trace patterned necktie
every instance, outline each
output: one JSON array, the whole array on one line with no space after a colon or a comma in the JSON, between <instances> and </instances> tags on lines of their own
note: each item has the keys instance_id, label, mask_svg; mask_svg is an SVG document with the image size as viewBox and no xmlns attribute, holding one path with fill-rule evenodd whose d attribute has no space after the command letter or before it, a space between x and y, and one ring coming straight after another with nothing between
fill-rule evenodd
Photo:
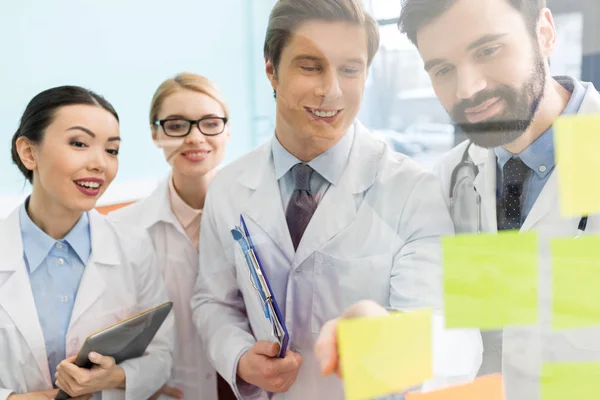
<instances>
[{"instance_id":1,"label":"patterned necktie","mask_svg":"<svg viewBox=\"0 0 600 400\"><path fill-rule=\"evenodd\" d=\"M521 205L524 183L530 168L519 158L513 156L505 165L503 169L503 188L502 195L498 203L497 214L498 230L518 230L521 226Z\"/></svg>"},{"instance_id":2,"label":"patterned necktie","mask_svg":"<svg viewBox=\"0 0 600 400\"><path fill-rule=\"evenodd\" d=\"M317 203L312 194L310 188L310 180L313 170L311 167L305 164L297 164L291 169L295 188L286 211L286 219L295 251L297 249L304 232L308 225L317 207Z\"/></svg>"}]
</instances>

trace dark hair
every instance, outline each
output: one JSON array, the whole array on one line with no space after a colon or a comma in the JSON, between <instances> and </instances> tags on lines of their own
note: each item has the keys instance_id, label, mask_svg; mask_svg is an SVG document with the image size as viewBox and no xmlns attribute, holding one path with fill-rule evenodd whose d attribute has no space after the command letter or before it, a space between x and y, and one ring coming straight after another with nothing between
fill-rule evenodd
<instances>
[{"instance_id":1,"label":"dark hair","mask_svg":"<svg viewBox=\"0 0 600 400\"><path fill-rule=\"evenodd\" d=\"M279 65L282 51L291 37L292 31L302 23L311 20L318 20L336 22L350 22L366 28L368 39L368 66L378 51L380 38L378 24L364 9L360 0L279 0L272 9L269 19L264 45L264 57L272 62L276 72Z\"/></svg>"},{"instance_id":2,"label":"dark hair","mask_svg":"<svg viewBox=\"0 0 600 400\"><path fill-rule=\"evenodd\" d=\"M448 10L451 6L455 4L456 0L402 0L402 11L398 23L398 27L402 33L406 33L408 38L414 45L418 47L417 40L417 31L425 25L441 15ZM521 13L532 35L535 35L539 15L542 9L546 7L546 0L504 0L509 2L513 7Z\"/></svg>"},{"instance_id":3,"label":"dark hair","mask_svg":"<svg viewBox=\"0 0 600 400\"><path fill-rule=\"evenodd\" d=\"M17 151L16 141L21 137L26 137L31 143L40 143L44 137L44 132L53 121L58 109L65 106L74 105L92 105L101 107L110 113L119 121L118 114L110 103L101 96L89 90L76 86L60 86L43 91L34 97L27 106L21 118L19 127L13 137L12 140L11 150L12 160L30 183L33 183L33 172L27 169L21 160Z\"/></svg>"}]
</instances>

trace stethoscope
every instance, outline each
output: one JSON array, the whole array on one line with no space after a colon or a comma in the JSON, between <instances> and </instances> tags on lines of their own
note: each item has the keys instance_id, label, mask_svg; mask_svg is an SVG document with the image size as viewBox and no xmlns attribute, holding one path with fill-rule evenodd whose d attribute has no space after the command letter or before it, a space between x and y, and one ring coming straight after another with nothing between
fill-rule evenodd
<instances>
[{"instance_id":1,"label":"stethoscope","mask_svg":"<svg viewBox=\"0 0 600 400\"><path fill-rule=\"evenodd\" d=\"M454 192L456 187L471 176L473 182L479 171L478 167L470 160L468 153L472 143L471 141L466 148L459 163L455 167L452 172L450 180L449 194L451 215L454 215L455 199ZM482 233L482 214L481 197L475 188L476 196L477 218L477 233ZM575 238L582 236L586 229L588 220L588 216L583 215L581 218L578 225L577 233ZM459 179L458 180L458 175L463 167L471 170L471 175L466 175Z\"/></svg>"}]
</instances>

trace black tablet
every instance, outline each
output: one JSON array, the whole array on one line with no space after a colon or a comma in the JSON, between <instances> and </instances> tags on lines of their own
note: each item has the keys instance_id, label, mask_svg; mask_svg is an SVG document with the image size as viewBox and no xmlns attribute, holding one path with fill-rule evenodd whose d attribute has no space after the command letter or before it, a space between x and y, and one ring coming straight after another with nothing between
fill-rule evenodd
<instances>
[{"instance_id":1,"label":"black tablet","mask_svg":"<svg viewBox=\"0 0 600 400\"><path fill-rule=\"evenodd\" d=\"M74 364L82 368L90 369L94 365L89 359L89 353L93 352L114 358L117 364L129 359L141 357L170 312L173 306L173 302L167 302L140 313L117 323L87 337L75 360ZM57 400L64 400L72 398L66 393L61 390L55 398Z\"/></svg>"}]
</instances>

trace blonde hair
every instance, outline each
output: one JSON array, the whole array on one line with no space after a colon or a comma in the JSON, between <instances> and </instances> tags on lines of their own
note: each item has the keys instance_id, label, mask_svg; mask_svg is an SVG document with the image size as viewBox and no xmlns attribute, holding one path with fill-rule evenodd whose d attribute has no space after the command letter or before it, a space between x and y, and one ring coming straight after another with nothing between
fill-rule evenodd
<instances>
[{"instance_id":1,"label":"blonde hair","mask_svg":"<svg viewBox=\"0 0 600 400\"><path fill-rule=\"evenodd\" d=\"M150 125L154 127L160 108L167 97L181 90L191 90L209 96L220 104L225 114L224 117L229 118L229 109L222 93L215 85L215 84L205 77L193 73L183 72L172 78L166 80L158 87L152 99L151 104L149 117L150 121Z\"/></svg>"}]
</instances>

